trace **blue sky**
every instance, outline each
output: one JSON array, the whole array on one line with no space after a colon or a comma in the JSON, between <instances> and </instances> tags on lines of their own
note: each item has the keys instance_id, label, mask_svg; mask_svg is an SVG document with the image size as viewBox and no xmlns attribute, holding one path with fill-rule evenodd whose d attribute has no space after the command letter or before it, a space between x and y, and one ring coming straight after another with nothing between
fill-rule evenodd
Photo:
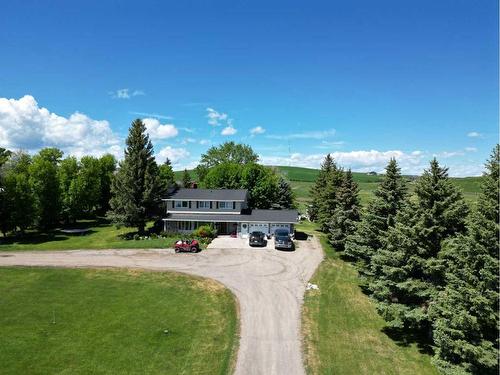
<instances>
[{"instance_id":1,"label":"blue sky","mask_svg":"<svg viewBox=\"0 0 500 375\"><path fill-rule=\"evenodd\" d=\"M359 171L381 170L390 156L396 156L406 173L420 173L434 155L449 168L452 175L477 175L498 138L498 1L364 1L263 2L257 1L165 1L5 2L0 15L0 146L33 151L45 146L57 146L72 155L111 153L121 156L129 123L136 117L145 118L160 162L171 157L176 168L192 167L207 148L227 140L249 143L258 153L264 163L318 167L325 154L331 151L341 164Z\"/></svg>"}]
</instances>

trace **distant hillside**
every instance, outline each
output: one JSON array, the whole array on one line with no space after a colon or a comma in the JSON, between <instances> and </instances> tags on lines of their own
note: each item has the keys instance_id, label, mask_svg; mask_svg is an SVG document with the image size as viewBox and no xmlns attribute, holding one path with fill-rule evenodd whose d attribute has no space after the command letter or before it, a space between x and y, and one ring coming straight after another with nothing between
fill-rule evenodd
<instances>
[{"instance_id":1,"label":"distant hillside","mask_svg":"<svg viewBox=\"0 0 500 375\"><path fill-rule=\"evenodd\" d=\"M273 169L280 173L291 182L292 187L301 206L304 207L310 199L310 190L319 172L319 169L285 166L272 166ZM354 180L359 184L361 201L364 205L370 200L373 195L372 193L376 188L383 176L381 175L369 175L365 173L353 172ZM480 186L482 177L466 177L464 178L451 178L454 184L459 187L462 191L466 200L470 202L475 202L480 191ZM415 176L406 176L410 181L410 191L413 191ZM183 171L175 171L176 180L180 181L182 178ZM192 170L190 171L191 179L196 180L196 173Z\"/></svg>"}]
</instances>

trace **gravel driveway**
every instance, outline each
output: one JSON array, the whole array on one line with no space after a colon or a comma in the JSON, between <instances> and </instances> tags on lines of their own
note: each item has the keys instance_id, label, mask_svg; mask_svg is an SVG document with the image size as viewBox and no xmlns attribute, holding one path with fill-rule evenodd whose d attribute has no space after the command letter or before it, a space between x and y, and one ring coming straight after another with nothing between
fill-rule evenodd
<instances>
[{"instance_id":1,"label":"gravel driveway","mask_svg":"<svg viewBox=\"0 0 500 375\"><path fill-rule=\"evenodd\" d=\"M85 267L132 267L156 270L173 270L216 279L233 291L239 301L241 321L241 335L235 374L280 374L284 375L305 374L301 352L300 319L301 306L306 284L323 258L323 254L318 240L314 238L303 241L295 241L298 245L295 252L275 251L270 245L266 248L249 248L245 240L229 238L218 238L211 244L210 248L197 254L184 253L176 254L171 250L93 250L22 252L0 252L0 266L21 265L38 266Z\"/></svg>"}]
</instances>

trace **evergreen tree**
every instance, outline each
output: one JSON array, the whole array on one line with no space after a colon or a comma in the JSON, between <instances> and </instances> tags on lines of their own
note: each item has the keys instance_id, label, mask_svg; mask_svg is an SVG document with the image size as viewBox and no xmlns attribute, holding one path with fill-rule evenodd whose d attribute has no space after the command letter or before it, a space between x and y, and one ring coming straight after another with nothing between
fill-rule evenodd
<instances>
[{"instance_id":1,"label":"evergreen tree","mask_svg":"<svg viewBox=\"0 0 500 375\"><path fill-rule=\"evenodd\" d=\"M169 189L175 186L175 176L171 163L171 161L167 158L163 164L159 166L159 176L162 188L162 193L163 195L167 193Z\"/></svg>"},{"instance_id":2,"label":"evergreen tree","mask_svg":"<svg viewBox=\"0 0 500 375\"><path fill-rule=\"evenodd\" d=\"M191 177L187 169L184 169L183 175L182 178L182 187L185 188L191 188Z\"/></svg>"},{"instance_id":3,"label":"evergreen tree","mask_svg":"<svg viewBox=\"0 0 500 375\"><path fill-rule=\"evenodd\" d=\"M5 237L10 225L9 220L9 211L7 207L6 194L5 196L6 188L5 190L4 172L2 166L6 163L10 156L11 152L4 148L0 147L0 229Z\"/></svg>"},{"instance_id":4,"label":"evergreen tree","mask_svg":"<svg viewBox=\"0 0 500 375\"><path fill-rule=\"evenodd\" d=\"M355 232L356 228L356 223L360 220L359 203L359 196L358 198L359 189L357 183L354 181L350 168L343 175L341 184L336 193L336 205L332 216L327 224L328 230L328 238L331 245L338 251L343 251L345 247L345 242L347 237Z\"/></svg>"},{"instance_id":5,"label":"evergreen tree","mask_svg":"<svg viewBox=\"0 0 500 375\"><path fill-rule=\"evenodd\" d=\"M36 224L41 229L45 230L54 228L58 224L61 204L60 195L60 189L58 175L58 165L63 154L61 151L55 148L46 148L41 150L38 154L33 157L33 161L29 167L30 182L35 198L35 209L34 211Z\"/></svg>"},{"instance_id":6,"label":"evergreen tree","mask_svg":"<svg viewBox=\"0 0 500 375\"><path fill-rule=\"evenodd\" d=\"M279 176L278 180L278 184L276 198L275 202L278 207L282 209L288 209L295 208L295 197L290 184L283 176Z\"/></svg>"},{"instance_id":7,"label":"evergreen tree","mask_svg":"<svg viewBox=\"0 0 500 375\"><path fill-rule=\"evenodd\" d=\"M390 325L394 327L418 329L429 332L431 327L428 312L429 305L443 285L444 264L439 258L443 240L465 231L465 220L468 210L461 194L448 178L447 168L440 167L436 159L430 162L430 167L417 182L414 199L408 199L406 205L397 216L395 226L389 229L387 243L385 247L372 257L374 280L370 285L374 298L378 300L377 309Z\"/></svg>"},{"instance_id":8,"label":"evergreen tree","mask_svg":"<svg viewBox=\"0 0 500 375\"><path fill-rule=\"evenodd\" d=\"M468 222L468 235L460 235L445 243L441 258L446 260L445 289L439 293L435 301L430 308L430 314L435 318L433 336L436 347L434 362L444 374L498 374L498 339L499 267L498 256L500 249L498 240L499 236L499 175L500 150L497 144L487 165L477 209L472 214Z\"/></svg>"},{"instance_id":9,"label":"evergreen tree","mask_svg":"<svg viewBox=\"0 0 500 375\"><path fill-rule=\"evenodd\" d=\"M311 189L310 194L312 198L312 202L310 207L308 211L309 217L311 221L316 221L318 218L318 214L320 206L322 199L321 197L325 189L332 170L335 165L333 159L330 154L327 154L321 166L321 168L313 186Z\"/></svg>"},{"instance_id":10,"label":"evergreen tree","mask_svg":"<svg viewBox=\"0 0 500 375\"><path fill-rule=\"evenodd\" d=\"M109 211L108 216L115 224L128 226L137 228L139 233L144 233L146 222L159 209L160 193L161 190L159 178L159 171L153 155L153 147L147 134L145 126L141 120L137 119L132 123L126 143L125 156L124 160L120 164L120 168L113 178L112 187L112 197L110 201L111 211Z\"/></svg>"},{"instance_id":11,"label":"evergreen tree","mask_svg":"<svg viewBox=\"0 0 500 375\"><path fill-rule=\"evenodd\" d=\"M365 213L362 216L362 220L357 226L356 232L352 235L348 237L346 243L345 254L357 262L358 272L362 278L368 278L372 275L371 268L371 258L378 250L384 247L388 229L394 226L396 215L402 207L407 193L407 184L405 179L401 175L400 169L397 164L396 160L392 158L386 167L386 173L374 194L375 198L369 203Z\"/></svg>"}]
</instances>

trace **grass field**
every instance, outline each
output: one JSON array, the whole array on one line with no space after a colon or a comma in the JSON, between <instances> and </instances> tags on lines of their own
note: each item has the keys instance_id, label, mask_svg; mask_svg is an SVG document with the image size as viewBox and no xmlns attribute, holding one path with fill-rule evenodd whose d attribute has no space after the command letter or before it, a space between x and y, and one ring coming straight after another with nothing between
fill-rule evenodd
<instances>
[{"instance_id":1,"label":"grass field","mask_svg":"<svg viewBox=\"0 0 500 375\"><path fill-rule=\"evenodd\" d=\"M234 361L238 329L236 303L231 293L216 282L173 273L114 270L32 268L0 268L0 364L1 374L229 374Z\"/></svg>"},{"instance_id":2,"label":"grass field","mask_svg":"<svg viewBox=\"0 0 500 375\"><path fill-rule=\"evenodd\" d=\"M67 235L57 231L50 233L41 233L34 231L30 231L21 237L0 237L0 251L23 250L64 250L87 249L107 249L111 248L115 249L126 248L170 248L177 238L138 240L127 240L120 237L120 235L136 231L135 228L118 228L105 222L93 221L82 221L73 227L89 228L90 232L85 235Z\"/></svg>"},{"instance_id":3,"label":"grass field","mask_svg":"<svg viewBox=\"0 0 500 375\"><path fill-rule=\"evenodd\" d=\"M405 342L399 338L391 338L387 332L382 318L378 315L372 302L360 289L356 270L338 257L322 238L326 257L315 274L311 282L319 285L319 290L306 292L302 316L302 326L306 367L309 374L328 374L359 375L384 374L437 375L437 372L430 362L430 355L425 353L416 344ZM319 235L313 224L308 222L300 225L296 229Z\"/></svg>"}]
</instances>

